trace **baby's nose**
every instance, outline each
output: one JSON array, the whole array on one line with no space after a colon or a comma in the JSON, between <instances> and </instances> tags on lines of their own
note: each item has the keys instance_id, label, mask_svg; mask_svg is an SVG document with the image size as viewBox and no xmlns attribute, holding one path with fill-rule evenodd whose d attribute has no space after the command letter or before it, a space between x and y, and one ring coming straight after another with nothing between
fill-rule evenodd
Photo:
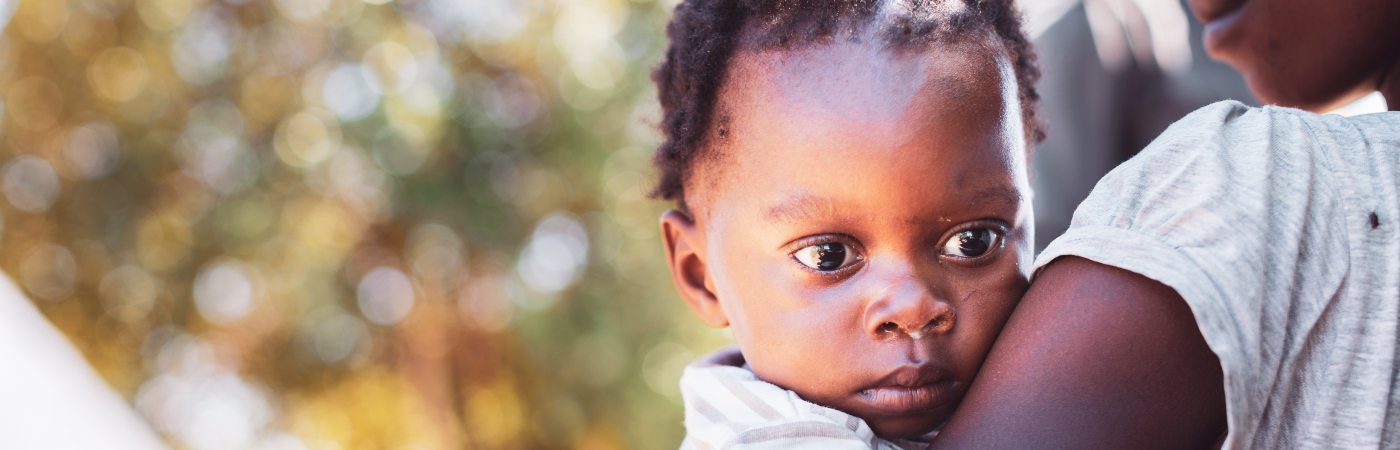
<instances>
[{"instance_id":1,"label":"baby's nose","mask_svg":"<svg viewBox=\"0 0 1400 450\"><path fill-rule=\"evenodd\" d=\"M956 316L953 306L937 296L927 287L916 281L912 281L890 289L870 304L867 315L868 331L875 339L886 339L904 335L916 340L928 336L935 336L948 333L954 327Z\"/></svg>"}]
</instances>

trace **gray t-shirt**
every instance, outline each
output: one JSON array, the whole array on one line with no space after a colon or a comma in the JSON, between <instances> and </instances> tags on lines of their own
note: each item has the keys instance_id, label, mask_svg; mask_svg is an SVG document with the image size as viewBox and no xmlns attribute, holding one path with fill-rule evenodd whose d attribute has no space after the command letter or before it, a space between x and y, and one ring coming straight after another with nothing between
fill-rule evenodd
<instances>
[{"instance_id":1,"label":"gray t-shirt","mask_svg":"<svg viewBox=\"0 0 1400 450\"><path fill-rule=\"evenodd\" d=\"M1069 230L1036 258L1037 269L1060 256L1074 255L1135 272L1171 287L1187 301L1206 341L1220 359L1224 374L1229 430L1225 448L1400 448L1400 391L1396 384L1400 353L1400 195L1400 111L1347 118L1276 107L1250 108L1236 102L1219 102L1196 111L1170 127L1145 150L1104 177L1075 212Z\"/></svg>"}]
</instances>

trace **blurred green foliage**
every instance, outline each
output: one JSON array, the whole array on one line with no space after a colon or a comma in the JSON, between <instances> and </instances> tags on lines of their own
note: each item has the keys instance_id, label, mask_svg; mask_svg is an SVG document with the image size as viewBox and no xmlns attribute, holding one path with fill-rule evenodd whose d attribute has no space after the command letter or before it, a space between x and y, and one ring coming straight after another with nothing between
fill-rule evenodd
<instances>
[{"instance_id":1,"label":"blurred green foliage","mask_svg":"<svg viewBox=\"0 0 1400 450\"><path fill-rule=\"evenodd\" d=\"M647 198L659 114L648 73L665 47L663 29L675 1L617 0L25 0L18 2L0 45L3 140L0 155L0 265L173 446L192 449L275 448L663 448L677 446L683 431L676 382L683 364L727 338L690 317L671 291L654 222L665 205Z\"/></svg>"}]
</instances>

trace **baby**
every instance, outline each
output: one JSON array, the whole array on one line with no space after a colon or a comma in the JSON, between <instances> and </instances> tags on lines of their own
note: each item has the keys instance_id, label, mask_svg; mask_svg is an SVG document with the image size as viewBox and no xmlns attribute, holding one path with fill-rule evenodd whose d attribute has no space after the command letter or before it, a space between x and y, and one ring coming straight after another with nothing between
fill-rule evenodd
<instances>
[{"instance_id":1,"label":"baby","mask_svg":"<svg viewBox=\"0 0 1400 450\"><path fill-rule=\"evenodd\" d=\"M708 325L731 328L739 349L723 350L690 366L681 381L686 408L687 448L818 446L822 448L912 448L926 445L959 402L1007 318L1028 285L1032 243L1032 217L1026 159L1029 146L1041 136L1035 117L1035 60L1011 0L685 0L667 28L671 47L654 74L662 107L665 139L655 158L661 177L655 196L677 204L660 219L670 270L683 300Z\"/></svg>"}]
</instances>

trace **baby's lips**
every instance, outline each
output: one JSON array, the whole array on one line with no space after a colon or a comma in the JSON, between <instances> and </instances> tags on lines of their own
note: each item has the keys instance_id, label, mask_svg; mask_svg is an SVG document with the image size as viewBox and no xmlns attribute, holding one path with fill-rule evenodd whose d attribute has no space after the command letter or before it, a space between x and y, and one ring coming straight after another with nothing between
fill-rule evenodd
<instances>
[{"instance_id":1,"label":"baby's lips","mask_svg":"<svg viewBox=\"0 0 1400 450\"><path fill-rule=\"evenodd\" d=\"M936 364L929 362L924 364L902 366L892 371L866 387L866 390L887 387L913 387L926 385L944 381L951 381L953 377L951 372Z\"/></svg>"},{"instance_id":2,"label":"baby's lips","mask_svg":"<svg viewBox=\"0 0 1400 450\"><path fill-rule=\"evenodd\" d=\"M948 379L916 386L885 386L862 391L861 396L868 405L880 413L888 415L898 415L909 414L932 410L955 402L959 396L956 382Z\"/></svg>"}]
</instances>

